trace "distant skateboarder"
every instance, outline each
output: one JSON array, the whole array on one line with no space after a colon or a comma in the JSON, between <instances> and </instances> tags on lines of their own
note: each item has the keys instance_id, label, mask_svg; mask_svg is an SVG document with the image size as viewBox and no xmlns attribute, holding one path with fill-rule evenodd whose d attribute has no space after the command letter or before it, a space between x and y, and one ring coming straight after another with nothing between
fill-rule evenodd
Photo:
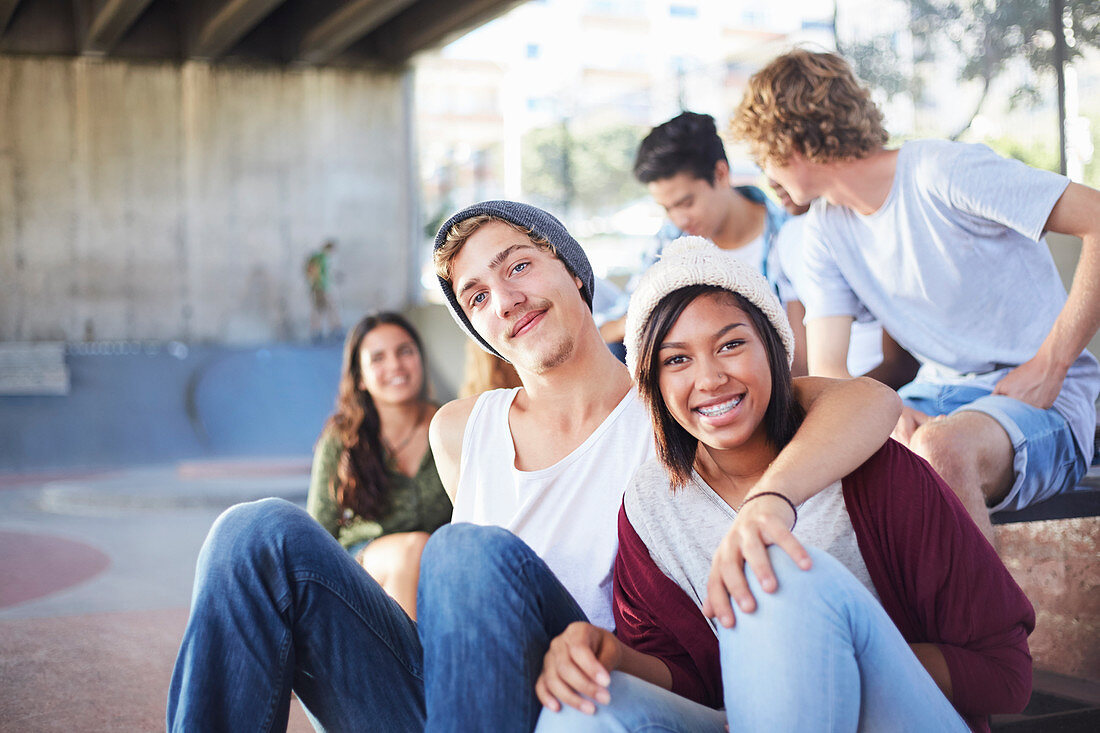
<instances>
[{"instance_id":1,"label":"distant skateboarder","mask_svg":"<svg viewBox=\"0 0 1100 733\"><path fill-rule=\"evenodd\" d=\"M328 335L337 334L341 331L339 316L333 304L331 293L331 284L329 270L329 259L336 246L336 241L329 239L320 248L309 255L305 265L305 273L311 296L311 310L310 321L311 337L316 341ZM327 323L328 329L324 329Z\"/></svg>"}]
</instances>

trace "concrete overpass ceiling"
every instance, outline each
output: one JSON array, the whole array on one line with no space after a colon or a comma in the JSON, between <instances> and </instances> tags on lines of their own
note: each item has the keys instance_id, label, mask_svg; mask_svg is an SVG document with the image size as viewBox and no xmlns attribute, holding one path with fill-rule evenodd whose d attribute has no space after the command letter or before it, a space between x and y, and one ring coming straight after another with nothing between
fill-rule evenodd
<instances>
[{"instance_id":1,"label":"concrete overpass ceiling","mask_svg":"<svg viewBox=\"0 0 1100 733\"><path fill-rule=\"evenodd\" d=\"M82 52L92 54L104 54L110 51L148 6L152 0L102 0L95 2L77 0L74 4L74 19L77 24L77 32Z\"/></svg>"},{"instance_id":2,"label":"concrete overpass ceiling","mask_svg":"<svg viewBox=\"0 0 1100 733\"><path fill-rule=\"evenodd\" d=\"M0 0L0 34L5 30L19 0Z\"/></svg>"},{"instance_id":3,"label":"concrete overpass ceiling","mask_svg":"<svg viewBox=\"0 0 1100 733\"><path fill-rule=\"evenodd\" d=\"M163 60L199 59L215 62L273 63L281 65L398 66L420 51L438 47L519 4L521 0L0 0L0 53L87 56Z\"/></svg>"}]
</instances>

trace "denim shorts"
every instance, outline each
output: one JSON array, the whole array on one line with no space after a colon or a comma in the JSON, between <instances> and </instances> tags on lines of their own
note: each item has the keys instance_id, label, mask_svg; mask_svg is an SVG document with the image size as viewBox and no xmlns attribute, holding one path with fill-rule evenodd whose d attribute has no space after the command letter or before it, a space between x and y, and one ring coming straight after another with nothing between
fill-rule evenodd
<instances>
[{"instance_id":1,"label":"denim shorts","mask_svg":"<svg viewBox=\"0 0 1100 733\"><path fill-rule=\"evenodd\" d=\"M963 411L981 412L990 416L1007 432L1014 450L1013 465L1015 480L1005 498L990 508L991 513L1002 510L1015 511L1073 489L1085 474L1087 466L1066 419L1053 409L1043 410L1004 395L992 395L992 388L980 385L941 384L926 382L913 382L900 389L899 393L906 406L933 416L954 414Z\"/></svg>"}]
</instances>

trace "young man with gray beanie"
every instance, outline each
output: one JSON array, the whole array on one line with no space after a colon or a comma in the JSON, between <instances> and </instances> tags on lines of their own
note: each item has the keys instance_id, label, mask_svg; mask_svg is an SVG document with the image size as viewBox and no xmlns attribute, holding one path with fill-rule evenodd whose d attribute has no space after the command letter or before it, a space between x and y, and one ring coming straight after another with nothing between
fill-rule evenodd
<instances>
[{"instance_id":1,"label":"young man with gray beanie","mask_svg":"<svg viewBox=\"0 0 1100 733\"><path fill-rule=\"evenodd\" d=\"M606 348L591 317L592 273L582 249L554 217L529 205L487 201L458 213L443 226L435 243L440 282L454 319L478 343L513 363L524 386L445 404L432 421L430 437L439 475L455 503L454 522L433 535L422 558L417 624L322 528L297 506L275 499L235 506L216 521L199 557L192 608L168 696L169 730L239 730L260 725L264 730L285 729L291 689L323 729L531 731L541 708L533 690L549 641L571 622L585 619L611 627L611 566L616 547L615 518L628 478L653 452L651 431L625 368ZM860 464L883 444L900 411L894 393L872 381L805 380L795 391L808 413L804 425L758 485L800 502ZM787 502L765 497L740 513L727 538L731 553L747 561L769 591L776 587L764 545L789 542ZM722 580L743 611L754 607L742 572Z\"/></svg>"}]
</instances>

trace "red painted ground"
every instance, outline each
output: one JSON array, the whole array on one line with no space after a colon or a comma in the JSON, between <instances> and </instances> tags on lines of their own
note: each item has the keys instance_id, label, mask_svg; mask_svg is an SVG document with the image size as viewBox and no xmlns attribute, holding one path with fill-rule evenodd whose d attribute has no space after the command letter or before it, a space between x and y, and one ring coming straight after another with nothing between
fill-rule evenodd
<instances>
[{"instance_id":1,"label":"red painted ground","mask_svg":"<svg viewBox=\"0 0 1100 733\"><path fill-rule=\"evenodd\" d=\"M0 530L0 608L32 600L66 588L91 578L106 569L110 564L109 557L91 545L53 536Z\"/></svg>"},{"instance_id":2,"label":"red painted ground","mask_svg":"<svg viewBox=\"0 0 1100 733\"><path fill-rule=\"evenodd\" d=\"M187 618L187 609L167 609L0 622L0 731L67 732L164 731L166 700L173 664ZM296 701L291 706L290 733L306 733L313 730Z\"/></svg>"}]
</instances>

